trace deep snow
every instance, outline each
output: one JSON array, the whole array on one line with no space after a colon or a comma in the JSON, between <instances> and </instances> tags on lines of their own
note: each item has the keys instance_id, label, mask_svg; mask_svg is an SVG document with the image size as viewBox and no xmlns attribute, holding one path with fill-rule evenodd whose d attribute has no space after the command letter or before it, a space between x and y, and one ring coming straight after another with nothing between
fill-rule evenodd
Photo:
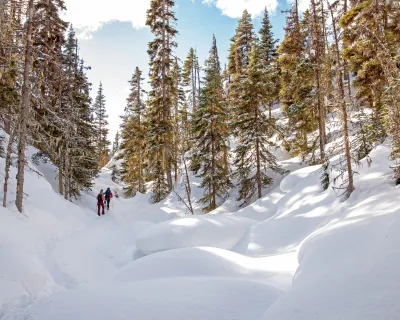
<instances>
[{"instance_id":1,"label":"deep snow","mask_svg":"<svg viewBox=\"0 0 400 320\"><path fill-rule=\"evenodd\" d=\"M377 147L371 154L372 164L363 163L355 180L356 192L344 203L332 189L322 192L319 181L320 167L316 166L294 170L263 198L240 211L232 200L211 215L188 216L184 206L172 195L161 204L151 205L147 195L138 195L133 199L114 198L109 212L103 217L97 217L95 196L100 189L109 187L121 194L121 186L110 180L110 169L105 168L95 182L95 188L73 204L57 194L56 174L51 164L29 165L44 176L27 169L24 216L16 212L13 203L16 171L12 168L8 210L0 207L0 319L26 319L37 320L60 319L124 319L176 320L180 319L209 320L334 320L400 319L400 237L400 195L392 180L388 142ZM288 168L301 168L297 159L285 159ZM0 168L4 168L4 159L0 159ZM29 156L36 151L31 147Z\"/></svg>"}]
</instances>

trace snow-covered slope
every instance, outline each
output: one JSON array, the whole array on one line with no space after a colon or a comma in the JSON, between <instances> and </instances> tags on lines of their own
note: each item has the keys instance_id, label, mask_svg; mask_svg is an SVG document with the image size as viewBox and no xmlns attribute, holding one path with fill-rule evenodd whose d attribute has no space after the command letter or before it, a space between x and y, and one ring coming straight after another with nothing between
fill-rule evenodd
<instances>
[{"instance_id":1,"label":"snow-covered slope","mask_svg":"<svg viewBox=\"0 0 400 320\"><path fill-rule=\"evenodd\" d=\"M18 214L13 205L16 171L12 170L8 209L0 208L0 319L26 319L37 320L60 319L143 319L166 320L190 319L209 320L297 320L328 319L353 320L400 319L400 285L397 280L400 275L400 197L398 188L392 183L389 156L389 143L376 147L371 155L372 164L363 163L355 180L356 192L343 203L333 190L321 191L318 166L295 170L281 181L266 197L239 211L233 202L208 216L185 216L185 207L172 196L159 205L150 204L148 195L139 195L132 199L114 198L109 212L103 217L97 217L95 196L99 190L109 187L120 192L122 187L110 181L110 168L103 169L92 192L85 193L77 203L66 202L57 192L54 168L49 164L29 165L44 176L27 169L25 209L24 215ZM286 159L289 166L301 168L296 159ZM0 158L0 169L5 165Z\"/></svg>"}]
</instances>

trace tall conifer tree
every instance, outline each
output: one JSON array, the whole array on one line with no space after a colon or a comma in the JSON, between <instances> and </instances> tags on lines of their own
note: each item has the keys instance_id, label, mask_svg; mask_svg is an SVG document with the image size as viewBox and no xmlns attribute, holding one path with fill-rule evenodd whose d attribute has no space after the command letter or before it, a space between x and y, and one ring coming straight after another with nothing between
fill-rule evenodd
<instances>
[{"instance_id":1,"label":"tall conifer tree","mask_svg":"<svg viewBox=\"0 0 400 320\"><path fill-rule=\"evenodd\" d=\"M238 118L241 120L236 122L235 126L235 130L238 134L237 139L237 147L235 151L235 164L237 168L235 174L238 179L240 187L238 200L243 201L242 205L247 205L256 199L260 199L263 194L263 189L271 185L274 180L267 175L267 170L283 173L282 169L277 163L276 157L272 153L270 149L275 146L270 140L274 132L274 120L266 118L264 105L265 99L265 91L269 85L274 85L268 81L268 74L264 72L264 66L259 45L255 41L252 45L249 64L246 71L246 79L243 84L240 92L243 103L238 110Z\"/></svg>"},{"instance_id":2,"label":"tall conifer tree","mask_svg":"<svg viewBox=\"0 0 400 320\"><path fill-rule=\"evenodd\" d=\"M96 142L98 159L99 163L99 167L102 167L107 164L109 155L109 147L110 143L107 137L109 131L107 127L108 123L107 119L108 117L106 110L106 102L102 84L101 82L99 86L98 92L93 105L95 117L94 121L97 129L97 140Z\"/></svg>"},{"instance_id":3,"label":"tall conifer tree","mask_svg":"<svg viewBox=\"0 0 400 320\"><path fill-rule=\"evenodd\" d=\"M134 195L137 191L141 193L146 193L145 182L145 166L147 162L147 124L144 116L145 112L145 105L143 100L142 77L142 71L137 67L130 82L130 94L127 100L127 105L125 110L125 114L122 118L123 122L121 126L121 132L122 142L120 147L121 151L120 158L124 160L122 166L121 178L126 184L125 193L130 196Z\"/></svg>"},{"instance_id":4,"label":"tall conifer tree","mask_svg":"<svg viewBox=\"0 0 400 320\"><path fill-rule=\"evenodd\" d=\"M204 196L200 201L206 205L203 210L209 212L217 208L218 201L227 197L229 192L230 184L229 176L224 165L224 156L228 147L228 126L226 122L226 104L223 98L224 96L220 63L218 53L215 36L214 36L210 55L205 64L205 76L203 80L204 84L201 94L200 106L195 115L194 128L194 133L197 144L196 145L197 154L200 155L201 163L201 167L199 175L202 179L201 187L204 189Z\"/></svg>"},{"instance_id":5,"label":"tall conifer tree","mask_svg":"<svg viewBox=\"0 0 400 320\"><path fill-rule=\"evenodd\" d=\"M173 48L177 45L174 39L177 32L174 27L176 20L174 12L172 10L176 1L170 0L152 0L150 4L150 8L147 12L147 19L146 23L149 27L155 38L149 44L148 52L150 57L150 76L151 89L149 93L149 141L149 148L151 151L152 164L150 169L153 182L153 201L160 202L171 191L173 186L172 171L172 162L173 128L171 119L173 106L172 95L172 91L176 88L171 71L174 63L173 52Z\"/></svg>"}]
</instances>

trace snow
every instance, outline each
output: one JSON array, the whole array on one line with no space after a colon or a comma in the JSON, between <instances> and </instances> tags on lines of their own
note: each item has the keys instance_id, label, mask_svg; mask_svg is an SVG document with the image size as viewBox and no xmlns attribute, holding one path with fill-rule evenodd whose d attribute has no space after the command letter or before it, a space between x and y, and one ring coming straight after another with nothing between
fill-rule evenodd
<instances>
[{"instance_id":1,"label":"snow","mask_svg":"<svg viewBox=\"0 0 400 320\"><path fill-rule=\"evenodd\" d=\"M47 319L70 320L84 320L88 319L105 320L113 319L117 320L134 319L174 320L179 319L204 320L238 320L259 319L264 311L281 294L278 290L267 285L256 282L237 279L191 278L172 279L154 280L139 282L134 285L118 285L109 287L85 289L57 294L41 301L13 319L19 319L42 320Z\"/></svg>"},{"instance_id":2,"label":"snow","mask_svg":"<svg viewBox=\"0 0 400 320\"><path fill-rule=\"evenodd\" d=\"M39 320L56 319L134 319L175 320L180 319L205 320L368 320L400 318L400 252L400 189L394 185L389 159L391 141L386 141L371 153L372 164L363 161L355 178L356 190L346 202L331 189L323 191L320 186L320 166L302 168L298 159L285 159L286 167L293 171L274 185L265 197L245 208L238 210L237 203L231 199L210 215L188 215L184 206L173 194L160 204L150 204L149 195L139 195L132 199L113 198L110 211L103 217L97 217L95 197L99 190L109 187L122 193L122 186L110 180L110 168L104 168L96 180L94 188L72 204L57 193L56 172L50 163L37 165L29 161L29 166L42 174L26 168L26 194L23 214L19 214L14 206L16 169L12 167L7 209L0 207L0 320L23 319ZM193 194L197 200L201 195L193 179ZM0 168L4 168L4 159L0 159ZM31 147L28 156L36 151Z\"/></svg>"},{"instance_id":3,"label":"snow","mask_svg":"<svg viewBox=\"0 0 400 320\"><path fill-rule=\"evenodd\" d=\"M230 278L238 278L257 281L263 283L267 281L271 285L282 290L286 290L291 284L291 273L295 271L297 264L296 256L284 256L260 258L251 258L223 249L208 247L195 247L170 250L145 257L129 264L117 275L116 280L122 283L149 280L180 277L207 277ZM287 268L285 273L283 269L284 263Z\"/></svg>"},{"instance_id":4,"label":"snow","mask_svg":"<svg viewBox=\"0 0 400 320\"><path fill-rule=\"evenodd\" d=\"M255 221L247 218L230 216L194 216L190 217L180 218L160 223L140 233L136 239L136 247L144 254L151 254L157 252L178 248L188 247L205 246L215 247L225 249L232 249L244 236L250 227Z\"/></svg>"}]
</instances>

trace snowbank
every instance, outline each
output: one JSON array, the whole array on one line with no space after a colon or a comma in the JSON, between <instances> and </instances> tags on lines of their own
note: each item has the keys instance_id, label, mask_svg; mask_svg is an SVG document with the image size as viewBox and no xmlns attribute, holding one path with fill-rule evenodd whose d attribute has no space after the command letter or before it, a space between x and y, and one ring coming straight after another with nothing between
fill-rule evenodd
<instances>
[{"instance_id":1,"label":"snowbank","mask_svg":"<svg viewBox=\"0 0 400 320\"><path fill-rule=\"evenodd\" d=\"M154 279L184 277L206 277L239 278L248 279L258 281L265 283L267 282L282 290L286 290L290 287L292 279L291 275L297 269L297 257L294 255L285 257L280 256L256 259L248 257L222 249L203 247L191 248L176 249L158 253L145 257L126 266L116 277L117 281L124 283L141 281Z\"/></svg>"},{"instance_id":2,"label":"snowbank","mask_svg":"<svg viewBox=\"0 0 400 320\"><path fill-rule=\"evenodd\" d=\"M227 249L232 249L244 236L255 221L247 218L230 216L194 216L190 217L176 219L158 224L140 233L136 239L136 246L142 253L147 254L178 248L206 246Z\"/></svg>"},{"instance_id":3,"label":"snowbank","mask_svg":"<svg viewBox=\"0 0 400 320\"><path fill-rule=\"evenodd\" d=\"M134 285L121 285L101 288L85 289L56 294L35 304L19 315L10 315L10 319L16 320L20 319L41 320L55 319L60 320L85 320L89 319L104 320L146 319L159 320L175 320L179 319L202 320L240 320L259 319L270 304L276 300L281 294L279 290L257 282L236 279L194 278L172 278L160 280L139 282Z\"/></svg>"},{"instance_id":4,"label":"snowbank","mask_svg":"<svg viewBox=\"0 0 400 320\"><path fill-rule=\"evenodd\" d=\"M267 310L263 320L287 320L292 319L323 320L355 320L400 319L400 284L397 280L400 276L399 262L400 252L400 194L390 181L392 173L388 165L389 148L386 143L373 151L371 157L373 161L370 168L365 162L359 170L361 175L356 177L355 181L357 189L348 201L337 206L330 205L331 210L335 213L330 222L309 235L302 243L299 254L299 267L295 277L292 289Z\"/></svg>"}]
</instances>

